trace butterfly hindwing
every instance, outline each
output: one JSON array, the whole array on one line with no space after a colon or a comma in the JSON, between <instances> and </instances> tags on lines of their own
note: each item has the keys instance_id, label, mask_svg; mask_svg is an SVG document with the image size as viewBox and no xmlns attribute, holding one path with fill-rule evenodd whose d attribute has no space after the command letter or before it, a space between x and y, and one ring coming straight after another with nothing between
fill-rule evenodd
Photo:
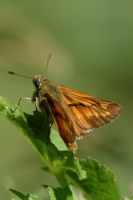
<instances>
[{"instance_id":1,"label":"butterfly hindwing","mask_svg":"<svg viewBox=\"0 0 133 200\"><path fill-rule=\"evenodd\" d=\"M65 107L57 101L56 101L51 97L47 99L47 103L49 107L50 111L52 115L56 125L57 125L60 135L64 141L67 145L68 146L74 142L76 137L75 131L73 125L70 114L69 115L69 110L65 109L67 106L67 104ZM42 100L41 105L41 107L45 107L46 110L46 106L42 104L43 103L45 102L43 101Z\"/></svg>"}]
</instances>

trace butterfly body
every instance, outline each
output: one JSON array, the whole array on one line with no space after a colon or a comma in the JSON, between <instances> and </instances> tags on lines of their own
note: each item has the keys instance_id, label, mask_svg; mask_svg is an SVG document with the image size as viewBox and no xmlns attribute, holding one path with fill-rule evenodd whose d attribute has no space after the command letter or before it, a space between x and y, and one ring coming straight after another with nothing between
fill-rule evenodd
<instances>
[{"instance_id":1,"label":"butterfly body","mask_svg":"<svg viewBox=\"0 0 133 200\"><path fill-rule=\"evenodd\" d=\"M86 135L90 132L99 127L112 121L118 114L121 111L122 107L118 104L110 101L106 101L99 98L90 96L86 94L79 92L69 88L57 86L53 85L48 79L42 76L38 75L33 78L33 83L36 89L33 95L32 102L38 100L40 108L46 110L51 114L54 121L59 131L60 135L68 147L69 149L73 150L77 149L76 142L75 144L76 139L80 139L81 137Z\"/></svg>"}]
</instances>

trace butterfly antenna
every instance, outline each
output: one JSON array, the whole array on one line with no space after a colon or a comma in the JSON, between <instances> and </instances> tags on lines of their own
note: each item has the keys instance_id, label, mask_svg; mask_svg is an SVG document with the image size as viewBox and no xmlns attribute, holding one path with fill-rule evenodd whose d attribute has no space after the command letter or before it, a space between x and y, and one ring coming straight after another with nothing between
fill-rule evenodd
<instances>
[{"instance_id":1,"label":"butterfly antenna","mask_svg":"<svg viewBox=\"0 0 133 200\"><path fill-rule=\"evenodd\" d=\"M18 74L12 71L8 71L8 73L12 75L16 75L21 77L30 78L34 78L29 76Z\"/></svg>"},{"instance_id":2,"label":"butterfly antenna","mask_svg":"<svg viewBox=\"0 0 133 200\"><path fill-rule=\"evenodd\" d=\"M46 74L50 60L52 56L52 54L48 54L50 55L48 56L45 69L44 74Z\"/></svg>"}]
</instances>

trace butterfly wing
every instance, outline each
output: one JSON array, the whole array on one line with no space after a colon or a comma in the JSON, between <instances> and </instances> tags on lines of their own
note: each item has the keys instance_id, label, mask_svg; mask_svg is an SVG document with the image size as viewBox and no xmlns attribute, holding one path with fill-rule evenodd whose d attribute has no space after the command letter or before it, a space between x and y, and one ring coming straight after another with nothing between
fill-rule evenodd
<instances>
[{"instance_id":1,"label":"butterfly wing","mask_svg":"<svg viewBox=\"0 0 133 200\"><path fill-rule=\"evenodd\" d=\"M62 102L61 103L62 99L59 93L58 94L58 102L54 96L55 95L48 95L46 99L41 100L39 104L41 109L45 108L45 112L47 107L48 108L47 110L52 116L56 125L57 125L60 135L63 140L66 144L70 150L76 150L77 148L77 146L75 142L76 136L74 125L72 118L71 112L70 111L67 105Z\"/></svg>"},{"instance_id":2,"label":"butterfly wing","mask_svg":"<svg viewBox=\"0 0 133 200\"><path fill-rule=\"evenodd\" d=\"M99 98L90 96L80 92L67 88L63 87L59 87L59 89L63 97L64 101L68 106L73 116L72 120L75 128L76 130L76 136L79 137L83 136L87 134L96 128L97 128L103 125L111 122L120 112L122 108L119 104L112 102L103 100Z\"/></svg>"}]
</instances>

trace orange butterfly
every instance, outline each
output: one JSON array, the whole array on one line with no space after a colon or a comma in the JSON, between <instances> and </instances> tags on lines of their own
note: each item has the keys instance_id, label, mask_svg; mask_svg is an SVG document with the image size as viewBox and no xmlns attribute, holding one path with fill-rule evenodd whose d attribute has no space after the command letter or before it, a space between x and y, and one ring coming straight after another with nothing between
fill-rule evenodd
<instances>
[{"instance_id":1,"label":"orange butterfly","mask_svg":"<svg viewBox=\"0 0 133 200\"><path fill-rule=\"evenodd\" d=\"M53 85L48 79L43 77L39 75L33 78L33 84L35 85L36 89L32 99L33 103L37 98L41 109L47 109L53 117L53 119L58 128L60 135L70 150L77 150L76 139L80 138L86 135L95 129L105 124L109 123L118 115L122 108L119 104L112 102L103 100L99 98L93 97L77 91L73 90L69 88L57 86Z\"/></svg>"},{"instance_id":2,"label":"orange butterfly","mask_svg":"<svg viewBox=\"0 0 133 200\"><path fill-rule=\"evenodd\" d=\"M69 88L57 86L53 85L47 78L39 75L36 75L33 79L33 83L36 89L31 100L34 102L38 101L40 108L48 111L52 116L54 121L58 128L61 137L66 144L69 149L73 151L77 149L76 140L86 135L97 128L105 124L109 123L119 114L122 109L122 106L116 103L100 99L101 98L93 97L88 95L74 90ZM16 73L10 71L9 74L14 74ZM16 74L16 75L22 76L23 75ZM19 102L20 103L22 97ZM22 77L28 77L24 76Z\"/></svg>"}]
</instances>

